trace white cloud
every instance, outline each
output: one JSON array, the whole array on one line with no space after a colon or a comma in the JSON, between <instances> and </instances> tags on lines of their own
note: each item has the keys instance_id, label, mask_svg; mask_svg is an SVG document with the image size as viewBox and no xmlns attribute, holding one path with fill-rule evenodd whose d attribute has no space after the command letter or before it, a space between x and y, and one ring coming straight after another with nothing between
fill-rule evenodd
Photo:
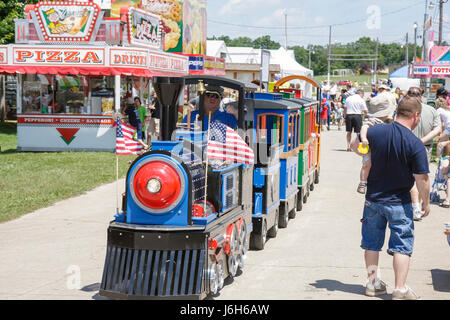
<instances>
[{"instance_id":1,"label":"white cloud","mask_svg":"<svg viewBox=\"0 0 450 320\"><path fill-rule=\"evenodd\" d=\"M262 6L262 0L228 0L219 10L220 15L237 13L241 14L246 13L250 16L250 13L256 10L260 10L262 9L266 10L270 7L278 6L280 4L280 0L272 0L268 2L264 2L263 7Z\"/></svg>"},{"instance_id":2,"label":"white cloud","mask_svg":"<svg viewBox=\"0 0 450 320\"><path fill-rule=\"evenodd\" d=\"M318 17L315 17L314 22L315 20L315 23L320 25L324 23L326 21L324 17L320 16L316 16Z\"/></svg>"},{"instance_id":3,"label":"white cloud","mask_svg":"<svg viewBox=\"0 0 450 320\"><path fill-rule=\"evenodd\" d=\"M287 9L283 8L280 8L272 12L273 13L269 15L256 20L254 24L260 26L271 25L275 25L284 26L285 22L285 14L287 14L287 25L299 25L301 21L306 21L306 12L299 8L291 8Z\"/></svg>"}]
</instances>

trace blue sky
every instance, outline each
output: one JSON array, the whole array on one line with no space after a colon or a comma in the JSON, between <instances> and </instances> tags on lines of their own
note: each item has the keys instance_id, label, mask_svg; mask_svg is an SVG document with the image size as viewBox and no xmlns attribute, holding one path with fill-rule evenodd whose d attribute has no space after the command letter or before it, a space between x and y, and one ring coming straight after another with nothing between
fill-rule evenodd
<instances>
[{"instance_id":1,"label":"blue sky","mask_svg":"<svg viewBox=\"0 0 450 320\"><path fill-rule=\"evenodd\" d=\"M363 36L379 38L380 42L389 43L393 42L404 43L407 31L409 35L409 42L413 43L414 31L413 25L416 21L419 26L417 32L418 36L422 34L425 8L425 0L315 0L208 0L208 22L207 29L208 37L214 36L227 35L233 38L240 36L247 36L253 39L263 35L270 35L272 39L284 45L285 41L285 12L287 12L287 32L288 46L298 45L319 44L324 45L328 43L329 25L332 24L332 43L346 43L355 41ZM450 2L444 5L444 20L443 39L450 43ZM434 20L437 39L438 21L438 5L427 12L436 18ZM438 0L431 0L436 4ZM419 37L416 42L421 43Z\"/></svg>"}]
</instances>

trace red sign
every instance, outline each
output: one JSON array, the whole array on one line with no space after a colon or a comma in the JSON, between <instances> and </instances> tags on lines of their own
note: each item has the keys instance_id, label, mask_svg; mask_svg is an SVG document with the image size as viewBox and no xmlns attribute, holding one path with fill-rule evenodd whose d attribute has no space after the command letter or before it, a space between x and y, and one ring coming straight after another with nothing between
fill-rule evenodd
<instances>
[{"instance_id":1,"label":"red sign","mask_svg":"<svg viewBox=\"0 0 450 320\"><path fill-rule=\"evenodd\" d=\"M69 145L75 137L75 134L81 129L77 128L56 128L56 129L61 135L61 137L66 144Z\"/></svg>"},{"instance_id":2,"label":"red sign","mask_svg":"<svg viewBox=\"0 0 450 320\"><path fill-rule=\"evenodd\" d=\"M55 47L13 47L13 64L29 64L33 65L38 64L73 65L105 65L105 48L85 48L81 49L75 48L71 48L59 49Z\"/></svg>"},{"instance_id":3,"label":"red sign","mask_svg":"<svg viewBox=\"0 0 450 320\"><path fill-rule=\"evenodd\" d=\"M145 68L147 66L148 58L148 51L144 50L137 50L117 49L111 48L110 53L110 65L113 66L141 67Z\"/></svg>"},{"instance_id":4,"label":"red sign","mask_svg":"<svg viewBox=\"0 0 450 320\"><path fill-rule=\"evenodd\" d=\"M114 125L114 120L111 118L102 118L80 117L63 117L41 116L31 116L22 115L24 116L18 116L17 122L23 124L60 124L83 125Z\"/></svg>"},{"instance_id":5,"label":"red sign","mask_svg":"<svg viewBox=\"0 0 450 320\"><path fill-rule=\"evenodd\" d=\"M432 69L432 74L435 75L450 75L450 66L433 66Z\"/></svg>"},{"instance_id":6,"label":"red sign","mask_svg":"<svg viewBox=\"0 0 450 320\"><path fill-rule=\"evenodd\" d=\"M45 1L37 3L35 11L39 26L45 41L52 42L89 42L91 38L98 17L101 10L99 6L92 2L66 1Z\"/></svg>"}]
</instances>

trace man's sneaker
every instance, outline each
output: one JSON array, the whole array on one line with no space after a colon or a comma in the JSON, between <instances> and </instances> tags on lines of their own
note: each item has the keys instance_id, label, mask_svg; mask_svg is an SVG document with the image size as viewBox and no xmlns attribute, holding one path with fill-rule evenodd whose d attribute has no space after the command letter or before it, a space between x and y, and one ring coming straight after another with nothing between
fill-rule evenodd
<instances>
[{"instance_id":1,"label":"man's sneaker","mask_svg":"<svg viewBox=\"0 0 450 320\"><path fill-rule=\"evenodd\" d=\"M392 299L395 300L417 300L421 298L412 290L412 289L407 286L405 286L405 290L406 289L404 292L399 289L394 289L393 293L392 294Z\"/></svg>"},{"instance_id":2,"label":"man's sneaker","mask_svg":"<svg viewBox=\"0 0 450 320\"><path fill-rule=\"evenodd\" d=\"M366 193L366 189L367 183L361 182L360 182L358 186L357 191L359 193L364 194Z\"/></svg>"},{"instance_id":3,"label":"man's sneaker","mask_svg":"<svg viewBox=\"0 0 450 320\"><path fill-rule=\"evenodd\" d=\"M415 210L414 209L413 214L414 221L418 221L422 220L422 218L423 212L419 210Z\"/></svg>"},{"instance_id":4,"label":"man's sneaker","mask_svg":"<svg viewBox=\"0 0 450 320\"><path fill-rule=\"evenodd\" d=\"M386 294L386 285L382 280L378 280L377 283L373 284L369 282L369 283L366 284L366 290L365 292L366 296L374 297L379 295Z\"/></svg>"}]
</instances>

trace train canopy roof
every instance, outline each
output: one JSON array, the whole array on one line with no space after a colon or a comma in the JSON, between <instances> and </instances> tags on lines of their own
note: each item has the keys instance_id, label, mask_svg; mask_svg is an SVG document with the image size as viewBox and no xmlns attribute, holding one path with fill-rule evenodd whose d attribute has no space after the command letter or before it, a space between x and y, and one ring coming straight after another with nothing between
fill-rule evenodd
<instances>
[{"instance_id":1,"label":"train canopy roof","mask_svg":"<svg viewBox=\"0 0 450 320\"><path fill-rule=\"evenodd\" d=\"M222 77L202 75L193 75L185 77L185 85L192 84L197 84L199 80L203 80L204 84L208 84L226 87L226 88L230 88L236 90L242 89L248 92L255 92L258 88L258 86L252 83L246 83L232 79Z\"/></svg>"},{"instance_id":2,"label":"train canopy roof","mask_svg":"<svg viewBox=\"0 0 450 320\"><path fill-rule=\"evenodd\" d=\"M303 107L306 107L317 104L320 102L314 99L306 98L291 98L293 99L288 99L288 100L296 103L300 103Z\"/></svg>"},{"instance_id":3,"label":"train canopy roof","mask_svg":"<svg viewBox=\"0 0 450 320\"><path fill-rule=\"evenodd\" d=\"M290 110L301 109L303 106L300 104L293 101L288 100L284 99L280 100L271 100L259 99L255 99L254 102L254 109L263 109L284 110Z\"/></svg>"}]
</instances>

